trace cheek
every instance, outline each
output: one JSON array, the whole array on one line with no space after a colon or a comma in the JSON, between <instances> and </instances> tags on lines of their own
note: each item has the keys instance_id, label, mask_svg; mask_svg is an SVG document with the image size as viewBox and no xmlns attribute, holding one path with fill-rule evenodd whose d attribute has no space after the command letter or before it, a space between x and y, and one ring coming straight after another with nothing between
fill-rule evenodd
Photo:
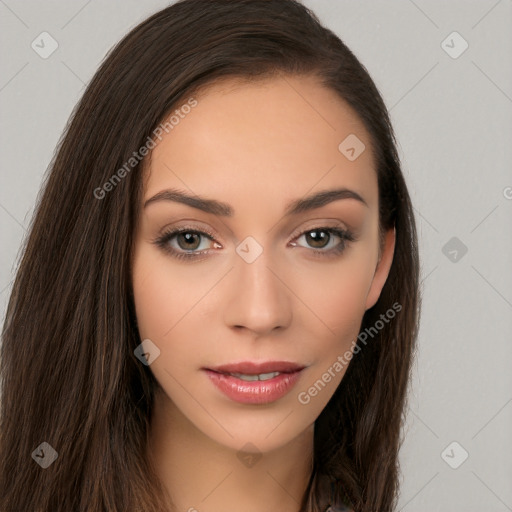
<instances>
[{"instance_id":1,"label":"cheek","mask_svg":"<svg viewBox=\"0 0 512 512\"><path fill-rule=\"evenodd\" d=\"M139 332L141 339L149 338L152 339L161 339L169 329L171 329L175 321L173 317L169 316L169 311L176 311L177 302L169 288L169 284L164 277L158 274L148 260L143 260L142 258L135 262L133 276L133 284L134 300Z\"/></svg>"},{"instance_id":2,"label":"cheek","mask_svg":"<svg viewBox=\"0 0 512 512\"><path fill-rule=\"evenodd\" d=\"M307 307L304 318L308 318L310 327L319 333L324 332L323 337L340 339L340 335L357 331L365 311L365 302L371 283L373 275L373 267L369 258L354 252L351 257L329 265L315 267L310 267L309 271L305 270L296 274L293 288L297 296Z\"/></svg>"},{"instance_id":3,"label":"cheek","mask_svg":"<svg viewBox=\"0 0 512 512\"><path fill-rule=\"evenodd\" d=\"M310 310L306 310L301 319L302 327L308 334L307 338L308 348L313 364L304 376L304 381L297 394L298 402L305 406L304 413L316 418L326 405L340 383L351 362L354 348L365 311L365 300L372 278L371 266L365 258L355 258L352 260L334 265L325 273L319 270L315 275L303 276L297 284L301 300L310 306Z\"/></svg>"},{"instance_id":4,"label":"cheek","mask_svg":"<svg viewBox=\"0 0 512 512\"><path fill-rule=\"evenodd\" d=\"M204 291L200 285L202 277L177 271L175 266L169 264L169 260L167 256L159 254L149 247L139 247L135 253L132 276L134 299L137 321L141 338L154 338L161 341L170 337L173 332L179 329L180 321L189 315Z\"/></svg>"},{"instance_id":5,"label":"cheek","mask_svg":"<svg viewBox=\"0 0 512 512\"><path fill-rule=\"evenodd\" d=\"M310 266L309 271L295 274L295 290L303 303L308 306L301 315L302 328L307 334L308 351L314 364L305 376L304 384L300 391L306 393L309 405L313 409L315 414L319 414L341 381L352 359L352 354L360 329L365 310L366 299L374 273L374 262L375 252L372 247L363 246L354 250L330 265Z\"/></svg>"},{"instance_id":6,"label":"cheek","mask_svg":"<svg viewBox=\"0 0 512 512\"><path fill-rule=\"evenodd\" d=\"M170 265L167 256L156 254L151 248L141 247L135 254L132 277L135 309L140 340L149 339L160 349L160 355L151 365L151 370L160 382L169 378L165 370L178 377L190 366L191 354L199 355L204 353L204 348L201 344L204 337L203 306L207 302L203 299L215 281L213 276L192 268L186 271L177 271L176 265Z\"/></svg>"},{"instance_id":7,"label":"cheek","mask_svg":"<svg viewBox=\"0 0 512 512\"><path fill-rule=\"evenodd\" d=\"M135 309L140 340L150 339L160 350L160 354L151 365L151 370L159 382L165 379L164 368L173 371L169 366L172 362L180 359L179 344L171 349L167 340L174 338L180 326L180 318L184 317L186 312L185 308L189 301L189 289L182 287L181 283L165 272L166 266L162 264L161 260L144 247L137 251L134 259L132 279ZM179 289L179 295L175 291Z\"/></svg>"}]
</instances>

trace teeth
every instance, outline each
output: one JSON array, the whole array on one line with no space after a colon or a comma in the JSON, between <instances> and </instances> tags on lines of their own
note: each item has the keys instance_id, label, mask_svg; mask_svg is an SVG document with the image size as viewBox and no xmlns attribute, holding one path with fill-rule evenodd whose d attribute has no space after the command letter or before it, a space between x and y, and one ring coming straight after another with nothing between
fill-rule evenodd
<instances>
[{"instance_id":1,"label":"teeth","mask_svg":"<svg viewBox=\"0 0 512 512\"><path fill-rule=\"evenodd\" d=\"M236 373L230 373L228 374L232 376L240 379L246 381L258 381L256 380L263 381L268 380L276 377L281 374L279 373L281 372L272 372L268 373L264 373L256 375L252 375Z\"/></svg>"}]
</instances>

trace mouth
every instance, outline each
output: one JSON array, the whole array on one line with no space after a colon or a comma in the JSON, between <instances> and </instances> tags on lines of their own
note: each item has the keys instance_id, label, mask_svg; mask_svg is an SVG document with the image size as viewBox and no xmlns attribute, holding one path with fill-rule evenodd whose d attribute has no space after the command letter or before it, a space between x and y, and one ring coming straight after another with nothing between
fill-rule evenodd
<instances>
[{"instance_id":1,"label":"mouth","mask_svg":"<svg viewBox=\"0 0 512 512\"><path fill-rule=\"evenodd\" d=\"M278 361L270 361L261 363L247 362L225 365L209 368L203 368L212 383L226 396L233 401L245 404L265 404L274 402L285 396L292 388L300 377L301 373L305 366L294 363Z\"/></svg>"},{"instance_id":2,"label":"mouth","mask_svg":"<svg viewBox=\"0 0 512 512\"><path fill-rule=\"evenodd\" d=\"M230 372L226 373L220 372L221 373L243 380L247 382L251 382L259 380L260 381L264 381L272 379L282 374L281 372L273 372L257 374L246 374Z\"/></svg>"}]
</instances>

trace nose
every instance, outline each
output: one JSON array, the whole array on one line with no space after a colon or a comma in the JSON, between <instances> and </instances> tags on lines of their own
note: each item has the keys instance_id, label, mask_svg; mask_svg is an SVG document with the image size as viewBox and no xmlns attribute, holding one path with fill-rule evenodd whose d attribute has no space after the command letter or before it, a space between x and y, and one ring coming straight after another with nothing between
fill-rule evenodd
<instances>
[{"instance_id":1,"label":"nose","mask_svg":"<svg viewBox=\"0 0 512 512\"><path fill-rule=\"evenodd\" d=\"M229 283L228 298L224 314L224 321L229 328L245 329L252 332L261 337L268 335L274 330L283 329L289 326L292 318L292 299L290 290L287 286L285 277L270 260L265 251L252 263L248 263L241 258L237 258Z\"/></svg>"}]
</instances>

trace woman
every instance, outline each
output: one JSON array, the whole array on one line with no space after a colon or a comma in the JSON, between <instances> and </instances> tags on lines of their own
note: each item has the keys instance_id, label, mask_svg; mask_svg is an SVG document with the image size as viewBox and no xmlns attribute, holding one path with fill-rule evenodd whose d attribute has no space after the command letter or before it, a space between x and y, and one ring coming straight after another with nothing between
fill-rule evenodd
<instances>
[{"instance_id":1,"label":"woman","mask_svg":"<svg viewBox=\"0 0 512 512\"><path fill-rule=\"evenodd\" d=\"M349 49L306 8L293 0L182 0L160 11L132 30L110 53L83 94L54 159L37 208L9 302L2 338L2 378L0 502L1 511L229 511L391 511L396 504L401 423L419 319L417 240L412 206L402 174L386 108L371 78Z\"/></svg>"}]
</instances>

